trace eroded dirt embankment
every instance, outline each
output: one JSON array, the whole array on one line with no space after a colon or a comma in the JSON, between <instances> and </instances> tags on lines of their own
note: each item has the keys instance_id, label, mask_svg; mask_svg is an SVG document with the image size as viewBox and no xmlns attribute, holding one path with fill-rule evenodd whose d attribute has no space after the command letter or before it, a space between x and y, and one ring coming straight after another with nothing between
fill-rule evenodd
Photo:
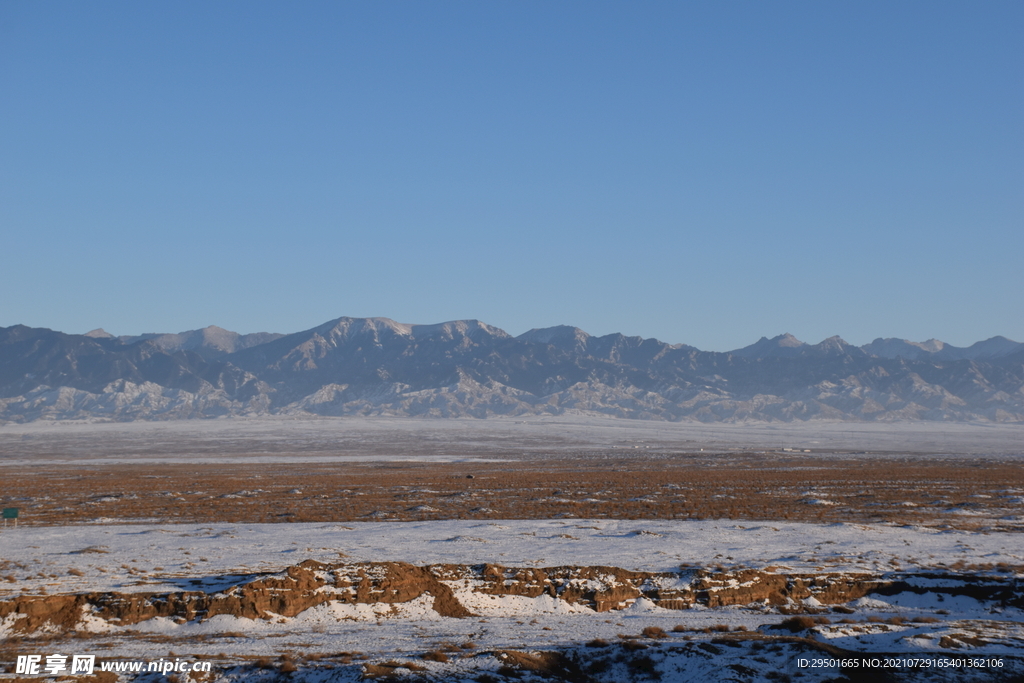
<instances>
[{"instance_id":1,"label":"eroded dirt embankment","mask_svg":"<svg viewBox=\"0 0 1024 683\"><path fill-rule=\"evenodd\" d=\"M686 609L696 604L711 607L757 604L792 606L812 597L823 605L839 605L871 594L890 595L905 592L964 595L1009 606L1024 607L1024 592L1016 579L929 574L879 575L848 573L801 574L749 569L715 572L695 568L673 572L643 572L603 566L532 568L509 568L494 564L417 566L398 562L325 564L309 560L276 573L218 592L129 593L103 592L40 596L27 595L0 602L0 622L14 633L81 630L85 617L97 618L116 626L127 626L161 616L183 622L223 615L252 619L297 616L306 610L324 603L401 605L427 596L435 613L448 617L474 616L460 599L475 594L494 596L548 597L601 612L625 608L642 597L665 609Z\"/></svg>"}]
</instances>

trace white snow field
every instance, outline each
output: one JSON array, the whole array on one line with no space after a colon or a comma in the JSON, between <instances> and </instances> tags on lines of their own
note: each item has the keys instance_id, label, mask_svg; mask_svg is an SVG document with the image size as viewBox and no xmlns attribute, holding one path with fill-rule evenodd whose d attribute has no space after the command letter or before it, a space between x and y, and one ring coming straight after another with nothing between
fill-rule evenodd
<instances>
[{"instance_id":1,"label":"white snow field","mask_svg":"<svg viewBox=\"0 0 1024 683\"><path fill-rule=\"evenodd\" d=\"M559 417L468 419L365 418L361 417L301 418L270 417L119 423L52 421L0 425L0 466L45 464L170 463L240 463L251 464L433 459L443 463L469 457L511 457L518 458L593 455L594 449L664 452L758 451L831 452L943 457L982 456L1024 457L1024 424L915 422L875 423L820 421L797 423L675 423L576 416Z\"/></svg>"},{"instance_id":2,"label":"white snow field","mask_svg":"<svg viewBox=\"0 0 1024 683\"><path fill-rule=\"evenodd\" d=\"M834 657L827 652L784 641L784 637L802 638L866 655L928 657L934 665L906 680L990 680L971 676L1018 670L1024 639L1024 611L1020 607L968 596L934 594L927 589L964 583L938 568L966 561L1024 567L1024 548L1017 533L978 533L897 526L849 524L741 523L732 521L612 520L559 519L482 521L372 522L336 524L123 524L6 528L0 535L5 570L17 580L0 593L0 601L24 594L83 593L102 591L161 593L199 591L219 595L238 585L311 559L327 564L395 561L418 565L495 563L508 567L600 566L649 571L678 571L681 565L766 568L779 572L903 574L913 589L890 595L859 598L843 607L851 623L836 623L841 614L796 635L777 627L787 616L765 604L665 609L644 598L626 602L623 609L601 612L547 596L482 595L476 582L450 582L456 597L475 616L455 618L438 615L427 595L401 604L322 603L290 618L250 619L227 615L188 621L159 617L126 626L86 616L66 649L77 647L112 661L177 656L214 658L217 680L271 680L282 652L306 662L289 678L304 681L356 681L369 674L425 680L505 680L568 680L643 681L651 670L663 681L770 681L772 672L811 681L839 679L841 666L800 667L800 661ZM504 653L556 652L563 663L531 671ZM1002 664L968 670L948 658L966 656ZM559 678L559 666L578 666L587 679ZM0 637L15 637L11 615L0 624ZM644 629L662 629L665 638L641 639ZM18 652L39 650L28 636L20 641ZM423 660L423 654L446 650L445 661ZM795 607L821 611L813 596ZM252 665L260 657L273 659L270 670ZM330 664L332 653L345 656Z\"/></svg>"},{"instance_id":3,"label":"white snow field","mask_svg":"<svg viewBox=\"0 0 1024 683\"><path fill-rule=\"evenodd\" d=\"M278 571L307 559L323 562L406 562L419 565L497 563L516 567L579 566L611 566L640 571L673 571L683 564L707 566L779 567L798 572L911 570L963 563L1024 565L1024 536L1017 533L974 533L918 527L853 524L814 525L805 523L667 520L567 519L551 520L446 521L180 525L170 524L96 524L50 527L21 526L0 531L3 560L24 564L16 585L0 583L0 596L24 589L75 592L105 590L150 592L183 589L192 580L216 576L239 576ZM82 577L67 574L70 568L83 573Z\"/></svg>"}]
</instances>

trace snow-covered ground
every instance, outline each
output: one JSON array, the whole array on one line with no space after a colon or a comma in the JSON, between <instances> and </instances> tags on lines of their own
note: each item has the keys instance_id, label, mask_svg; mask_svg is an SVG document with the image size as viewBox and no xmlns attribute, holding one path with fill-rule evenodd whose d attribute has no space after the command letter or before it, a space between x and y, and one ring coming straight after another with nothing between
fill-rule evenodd
<instances>
[{"instance_id":1,"label":"snow-covered ground","mask_svg":"<svg viewBox=\"0 0 1024 683\"><path fill-rule=\"evenodd\" d=\"M8 528L0 534L5 571L13 580L3 599L24 593L220 591L311 558L326 563L373 561L549 567L559 565L616 566L632 570L673 571L682 564L763 567L805 572L913 570L965 562L1024 564L1024 547L1013 533L972 534L958 531L880 525L590 520L389 522L337 524L95 525ZM663 680L767 680L770 672L802 673L807 681L839 674L839 666L810 670L798 662L829 655L795 643L728 639L727 633L778 635L782 614L765 604L719 608L664 609L641 597L623 609L600 613L547 596L488 596L453 581L456 597L475 617L445 618L432 609L428 595L399 605L324 603L290 618L248 619L225 615L190 622L160 617L125 626L88 618L78 627L85 632L68 646L95 652L105 659L155 659L169 652L219 660L219 680L261 680L268 672L251 666L252 658L292 653L300 659L348 652L335 669L309 659L292 678L307 681L360 680L367 671L414 674L442 680L478 680L479 675L547 676L510 666L502 650L556 652L568 662L587 667L593 681L643 680L643 671L660 671ZM923 590L857 599L844 608L856 617L848 623L820 624L801 636L863 654L899 654L943 660L968 648L973 657L1005 658L1011 668L1024 640L1023 611L964 596L938 596ZM447 662L422 660L424 653L448 648ZM662 629L668 636L658 640L640 638L645 629ZM915 587L929 589L929 578L917 577ZM717 679L725 670L744 675ZM20 648L34 651L30 637ZM10 616L0 628L10 630Z\"/></svg>"},{"instance_id":2,"label":"snow-covered ground","mask_svg":"<svg viewBox=\"0 0 1024 683\"><path fill-rule=\"evenodd\" d=\"M278 571L307 559L324 562L351 561L470 564L491 562L511 566L605 565L644 571L672 571L682 564L788 568L795 571L879 571L938 567L958 563L1024 565L1024 536L1017 533L979 533L893 525L770 523L728 521L571 519L550 520L455 520L412 522L350 522L342 524L224 524L202 525L148 524L98 524L46 527L25 526L0 530L0 559L24 566L6 570L17 582L0 585L0 589L61 592L96 590L140 591L181 590L194 581ZM73 568L83 576L68 575Z\"/></svg>"},{"instance_id":3,"label":"snow-covered ground","mask_svg":"<svg viewBox=\"0 0 1024 683\"><path fill-rule=\"evenodd\" d=\"M221 591L312 558L324 563L401 561L419 565L496 563L509 567L608 566L647 571L675 571L682 565L765 568L797 572L913 572L958 563L1024 565L1024 547L1017 533L977 533L884 525L592 520L551 520L372 522L337 524L122 524L8 528L0 533L0 556L9 582L0 599L39 593ZM250 666L254 658L293 653L297 658L348 653L336 669L308 660L294 681L356 681L371 667L405 660L434 680L469 680L510 670L500 651L552 651L593 668L592 681L645 680L636 670L654 667L665 681L716 680L758 681L772 671L800 672L811 681L838 675L838 667L813 670L798 667L800 657L828 655L799 644L752 640L729 641L727 633L779 635L784 615L767 605L665 609L641 597L622 609L601 613L549 597L487 596L454 581L455 596L476 616L459 619L438 615L427 596L398 605L325 603L289 618L249 619L226 615L184 622L160 617L125 626L88 618L70 647L95 651L107 659L156 658L171 651L193 657L214 657L220 664L219 681L260 679L267 672ZM799 635L849 651L939 658L964 655L1007 658L1011 669L1024 644L1023 610L965 596L941 596L926 591L936 579L911 578L915 591L861 598L846 605L851 622L820 624ZM629 641L651 627L667 632L663 640ZM448 647L448 663L422 660L423 653ZM737 678L715 678L716 673L741 665L747 673ZM986 680L966 676L925 680ZM542 675L512 667L518 676ZM31 637L19 647L34 652ZM462 651L456 646L469 641L475 645ZM9 631L13 620L9 617L0 628ZM819 606L811 597L803 607Z\"/></svg>"},{"instance_id":4,"label":"snow-covered ground","mask_svg":"<svg viewBox=\"0 0 1024 683\"><path fill-rule=\"evenodd\" d=\"M885 423L832 422L707 424L692 422L675 423L576 416L557 417L432 420L428 419L340 417L315 419L270 417L123 423L45 422L0 425L0 466L67 463L82 464L172 462L234 463L307 462L435 458L442 462L467 457L517 457L589 454L594 450L671 452L758 451L877 453L890 457L905 455L935 457L989 456L1024 457L1024 424L915 422Z\"/></svg>"}]
</instances>

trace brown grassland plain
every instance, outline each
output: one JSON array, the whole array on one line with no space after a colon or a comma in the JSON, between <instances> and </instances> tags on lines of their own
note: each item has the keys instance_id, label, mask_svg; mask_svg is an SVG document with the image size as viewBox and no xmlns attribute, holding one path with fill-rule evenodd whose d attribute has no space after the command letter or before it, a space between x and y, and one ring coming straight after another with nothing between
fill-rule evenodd
<instances>
[{"instance_id":1,"label":"brown grassland plain","mask_svg":"<svg viewBox=\"0 0 1024 683\"><path fill-rule=\"evenodd\" d=\"M910 523L966 529L1015 529L1023 525L1024 470L1021 466L1024 427L1013 425L796 423L792 424L712 425L576 417L556 420L441 420L381 418L218 420L108 424L0 425L0 504L19 507L24 524L64 524L96 521L261 522L457 519L538 519L555 517L772 520Z\"/></svg>"},{"instance_id":2,"label":"brown grassland plain","mask_svg":"<svg viewBox=\"0 0 1024 683\"><path fill-rule=\"evenodd\" d=\"M255 522L296 522L451 519L537 519L557 517L640 519L712 519L906 523L967 529L1016 529L1019 504L1007 491L1024 489L1024 469L1015 463L992 459L920 460L907 457L730 453L673 456L596 454L590 457L523 457L514 461L289 463L286 453L276 463L253 467L242 464L174 464L44 465L3 468L5 504L20 506L23 524L61 524L97 521Z\"/></svg>"}]
</instances>

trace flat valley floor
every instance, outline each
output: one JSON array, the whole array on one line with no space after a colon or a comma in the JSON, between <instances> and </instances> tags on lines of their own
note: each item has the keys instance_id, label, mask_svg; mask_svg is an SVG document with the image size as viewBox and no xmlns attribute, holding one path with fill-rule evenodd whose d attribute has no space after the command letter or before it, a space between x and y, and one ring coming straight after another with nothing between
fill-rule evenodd
<instances>
[{"instance_id":1,"label":"flat valley floor","mask_svg":"<svg viewBox=\"0 0 1024 683\"><path fill-rule=\"evenodd\" d=\"M37 423L0 426L0 504L19 509L19 521L0 530L0 675L16 679L18 656L87 653L108 666L175 661L178 680L356 681L372 679L498 681L1022 680L1024 657L1024 425L917 423L833 423L705 425L580 417L472 420L356 418L240 419L118 424ZM121 671L95 680L147 680L147 675ZM211 671L182 672L179 668L206 662Z\"/></svg>"}]
</instances>

